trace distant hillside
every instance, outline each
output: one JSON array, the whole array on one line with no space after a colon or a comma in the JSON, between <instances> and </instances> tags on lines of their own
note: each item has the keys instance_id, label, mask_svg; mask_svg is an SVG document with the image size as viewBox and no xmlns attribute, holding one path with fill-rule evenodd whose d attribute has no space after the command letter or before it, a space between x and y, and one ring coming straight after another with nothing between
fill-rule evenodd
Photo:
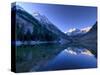
<instances>
[{"instance_id":1,"label":"distant hillside","mask_svg":"<svg viewBox=\"0 0 100 75\"><path fill-rule=\"evenodd\" d=\"M96 50L97 46L97 21L93 26L90 31L81 38L79 39L81 43L82 44L86 46L90 46L95 48Z\"/></svg>"}]
</instances>

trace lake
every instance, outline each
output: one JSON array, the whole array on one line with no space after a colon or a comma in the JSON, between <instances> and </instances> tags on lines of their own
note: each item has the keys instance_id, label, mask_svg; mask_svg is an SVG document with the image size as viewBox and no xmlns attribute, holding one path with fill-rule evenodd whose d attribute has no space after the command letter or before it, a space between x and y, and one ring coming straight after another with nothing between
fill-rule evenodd
<instances>
[{"instance_id":1,"label":"lake","mask_svg":"<svg viewBox=\"0 0 100 75\"><path fill-rule=\"evenodd\" d=\"M97 59L96 54L97 56L96 52L98 51L94 50L90 49L90 48L77 45L68 45L52 44L38 44L40 45L26 46L17 46L16 49L16 72L24 72L39 71L45 71L60 70L74 69L95 68L97 67Z\"/></svg>"}]
</instances>

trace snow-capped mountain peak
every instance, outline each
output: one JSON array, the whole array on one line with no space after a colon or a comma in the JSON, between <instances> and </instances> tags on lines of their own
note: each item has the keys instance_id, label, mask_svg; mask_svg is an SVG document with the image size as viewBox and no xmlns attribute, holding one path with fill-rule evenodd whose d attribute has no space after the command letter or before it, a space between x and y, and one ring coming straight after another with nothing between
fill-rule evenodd
<instances>
[{"instance_id":1,"label":"snow-capped mountain peak","mask_svg":"<svg viewBox=\"0 0 100 75\"><path fill-rule=\"evenodd\" d=\"M87 32L93 27L91 26L89 27L87 27L80 30L83 32Z\"/></svg>"},{"instance_id":2,"label":"snow-capped mountain peak","mask_svg":"<svg viewBox=\"0 0 100 75\"><path fill-rule=\"evenodd\" d=\"M34 11L32 15L35 17L40 17L41 16L39 12Z\"/></svg>"},{"instance_id":3,"label":"snow-capped mountain peak","mask_svg":"<svg viewBox=\"0 0 100 75\"><path fill-rule=\"evenodd\" d=\"M70 36L74 36L80 34L84 34L88 32L92 27L85 27L87 28L78 29L74 28L70 29L66 32L65 33Z\"/></svg>"},{"instance_id":4,"label":"snow-capped mountain peak","mask_svg":"<svg viewBox=\"0 0 100 75\"><path fill-rule=\"evenodd\" d=\"M41 15L39 12L35 12L35 10L32 15L43 24L52 24L45 15Z\"/></svg>"},{"instance_id":5,"label":"snow-capped mountain peak","mask_svg":"<svg viewBox=\"0 0 100 75\"><path fill-rule=\"evenodd\" d=\"M71 29L69 29L68 32L80 31L78 30L80 29L73 28Z\"/></svg>"},{"instance_id":6,"label":"snow-capped mountain peak","mask_svg":"<svg viewBox=\"0 0 100 75\"><path fill-rule=\"evenodd\" d=\"M67 35L71 36L72 35L76 35L81 33L81 31L79 29L73 28L71 30L70 28L67 32L66 31Z\"/></svg>"}]
</instances>

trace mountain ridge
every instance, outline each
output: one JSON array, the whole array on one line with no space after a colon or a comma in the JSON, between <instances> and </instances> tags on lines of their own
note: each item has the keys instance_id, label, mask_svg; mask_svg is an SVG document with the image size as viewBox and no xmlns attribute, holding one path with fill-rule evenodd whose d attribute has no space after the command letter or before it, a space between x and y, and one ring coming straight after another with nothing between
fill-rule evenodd
<instances>
[{"instance_id":1,"label":"mountain ridge","mask_svg":"<svg viewBox=\"0 0 100 75\"><path fill-rule=\"evenodd\" d=\"M12 15L13 18L15 12L16 16L16 24L17 32L16 30L17 34L17 37L16 35L17 40L39 40L43 41L41 40L48 41L55 41L53 40L57 41L57 40L61 42L61 39L64 39L66 42L70 40L67 39L67 36L63 33L55 26L52 24L44 24L40 22L40 21L35 18L30 14L23 9L23 11L21 7L20 8L18 7L20 9L15 9L16 7L15 5L14 8L12 6L12 13L13 17ZM25 31L25 35L24 33Z\"/></svg>"},{"instance_id":2,"label":"mountain ridge","mask_svg":"<svg viewBox=\"0 0 100 75\"><path fill-rule=\"evenodd\" d=\"M88 32L92 27L87 27L85 28L80 29L74 28L70 29L66 32L65 33L69 36L71 36L82 35Z\"/></svg>"}]
</instances>

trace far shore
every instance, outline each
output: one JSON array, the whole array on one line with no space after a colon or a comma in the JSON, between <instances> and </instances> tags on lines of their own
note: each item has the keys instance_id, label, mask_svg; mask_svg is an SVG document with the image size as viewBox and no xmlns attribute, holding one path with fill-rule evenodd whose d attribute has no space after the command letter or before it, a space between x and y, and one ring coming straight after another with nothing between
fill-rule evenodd
<instances>
[{"instance_id":1,"label":"far shore","mask_svg":"<svg viewBox=\"0 0 100 75\"><path fill-rule=\"evenodd\" d=\"M58 41L17 41L15 42L16 46L27 45L33 45L40 44L53 43L58 43Z\"/></svg>"}]
</instances>

